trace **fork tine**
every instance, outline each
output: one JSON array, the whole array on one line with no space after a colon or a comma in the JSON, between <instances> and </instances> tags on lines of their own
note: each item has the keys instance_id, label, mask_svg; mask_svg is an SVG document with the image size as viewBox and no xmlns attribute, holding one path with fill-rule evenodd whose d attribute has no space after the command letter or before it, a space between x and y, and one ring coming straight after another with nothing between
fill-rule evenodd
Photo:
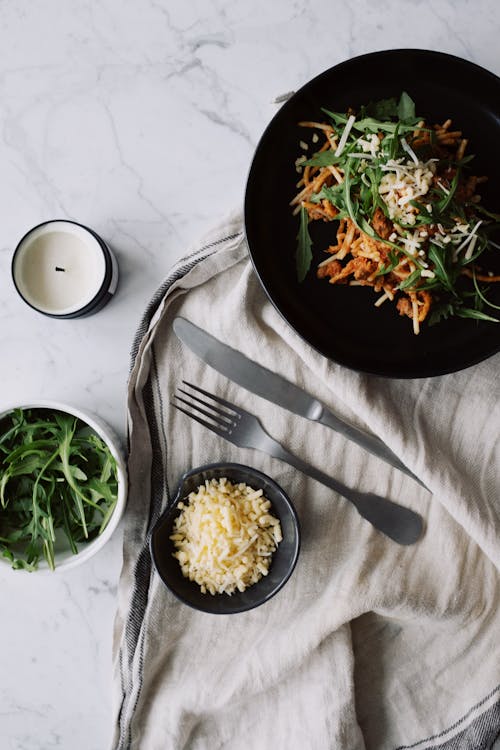
<instances>
[{"instance_id":1,"label":"fork tine","mask_svg":"<svg viewBox=\"0 0 500 750\"><path fill-rule=\"evenodd\" d=\"M172 402L171 403L172 406L200 424L204 426L221 437L228 438L227 431L216 426L199 417L178 405Z\"/></svg>"},{"instance_id":2,"label":"fork tine","mask_svg":"<svg viewBox=\"0 0 500 750\"><path fill-rule=\"evenodd\" d=\"M238 415L242 415L246 413L244 410L230 402L203 389L193 384L183 380L182 383L210 398L224 406Z\"/></svg>"},{"instance_id":3,"label":"fork tine","mask_svg":"<svg viewBox=\"0 0 500 750\"><path fill-rule=\"evenodd\" d=\"M200 407L196 404L175 394L174 393L174 398L200 413L208 417L218 424L221 428L228 429L235 423L230 420L229 414L226 418L216 410L214 406L214 411L210 412ZM213 405L207 404L199 399L196 399L201 403L211 409ZM181 390L182 394L187 392Z\"/></svg>"},{"instance_id":4,"label":"fork tine","mask_svg":"<svg viewBox=\"0 0 500 750\"><path fill-rule=\"evenodd\" d=\"M227 420L227 424L233 422L238 415L231 412L227 410L221 408L215 404L210 403L205 400L200 398L194 394L179 387L177 391L185 395L190 399L189 404L193 401L201 404Z\"/></svg>"}]
</instances>

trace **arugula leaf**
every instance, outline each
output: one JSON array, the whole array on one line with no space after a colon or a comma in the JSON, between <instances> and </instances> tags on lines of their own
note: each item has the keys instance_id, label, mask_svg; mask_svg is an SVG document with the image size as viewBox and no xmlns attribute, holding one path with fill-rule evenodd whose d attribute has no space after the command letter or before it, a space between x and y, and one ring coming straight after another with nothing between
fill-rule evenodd
<instances>
[{"instance_id":1,"label":"arugula leaf","mask_svg":"<svg viewBox=\"0 0 500 750\"><path fill-rule=\"evenodd\" d=\"M388 274L390 272L397 266L399 262L399 258L397 254L392 250L390 250L388 255L389 263L387 264L383 264L379 271L378 270L377 276L384 275Z\"/></svg>"},{"instance_id":2,"label":"arugula leaf","mask_svg":"<svg viewBox=\"0 0 500 750\"><path fill-rule=\"evenodd\" d=\"M399 132L409 132L413 130L417 120L414 102L407 92L403 91L398 102L394 97L380 100L360 109L361 118L353 124L353 129L363 132L383 132L394 133L399 124ZM323 112L329 116L337 126L346 124L348 117L345 113L335 112L322 107Z\"/></svg>"},{"instance_id":3,"label":"arugula leaf","mask_svg":"<svg viewBox=\"0 0 500 750\"><path fill-rule=\"evenodd\" d=\"M302 161L302 166L328 166L337 164L342 161L342 157L337 157L332 150L325 151L319 152L309 159L303 162Z\"/></svg>"},{"instance_id":4,"label":"arugula leaf","mask_svg":"<svg viewBox=\"0 0 500 750\"><path fill-rule=\"evenodd\" d=\"M400 121L405 122L415 120L416 117L415 104L414 102L406 91L403 91L401 94L400 99L397 106L397 115Z\"/></svg>"},{"instance_id":5,"label":"arugula leaf","mask_svg":"<svg viewBox=\"0 0 500 750\"><path fill-rule=\"evenodd\" d=\"M65 414L44 409L13 410L0 423L0 554L9 560L14 569L36 570L40 558L44 557L52 570L55 565L55 546L58 530L66 535L71 549L76 555L79 543L96 537L107 522L116 503L118 485L115 459L103 441L78 419Z\"/></svg>"},{"instance_id":6,"label":"arugula leaf","mask_svg":"<svg viewBox=\"0 0 500 750\"><path fill-rule=\"evenodd\" d=\"M409 204L418 209L418 218L422 218L426 220L425 223L436 223L433 214L427 208L427 203L425 204L420 201L416 199L409 200Z\"/></svg>"},{"instance_id":7,"label":"arugula leaf","mask_svg":"<svg viewBox=\"0 0 500 750\"><path fill-rule=\"evenodd\" d=\"M355 121L352 128L363 133L367 132L374 133L383 132L394 133L398 124L390 121L384 121L376 119L372 117L366 117L362 119Z\"/></svg>"},{"instance_id":8,"label":"arugula leaf","mask_svg":"<svg viewBox=\"0 0 500 750\"><path fill-rule=\"evenodd\" d=\"M434 266L433 271L443 286L449 291L455 293L454 285L452 280L446 267L445 252L444 248L442 248L431 242L428 251L428 256Z\"/></svg>"},{"instance_id":9,"label":"arugula leaf","mask_svg":"<svg viewBox=\"0 0 500 750\"><path fill-rule=\"evenodd\" d=\"M401 134L413 132L415 128L415 121L411 124L399 121L395 122L377 120L373 118L365 118L357 121L353 124L353 129L361 132L380 133L378 132L393 134L397 131Z\"/></svg>"},{"instance_id":10,"label":"arugula leaf","mask_svg":"<svg viewBox=\"0 0 500 750\"><path fill-rule=\"evenodd\" d=\"M455 174L450 185L449 191L441 201L435 204L437 213L442 214L446 210L448 206L451 202L454 196L458 186L459 178L459 171L458 168Z\"/></svg>"},{"instance_id":11,"label":"arugula leaf","mask_svg":"<svg viewBox=\"0 0 500 750\"><path fill-rule=\"evenodd\" d=\"M449 160L449 163L454 166L463 166L470 162L476 158L474 154L467 154L469 155L465 156L458 160ZM446 163L447 159L442 161Z\"/></svg>"},{"instance_id":12,"label":"arugula leaf","mask_svg":"<svg viewBox=\"0 0 500 750\"><path fill-rule=\"evenodd\" d=\"M439 304L435 304L431 309L428 319L428 325L433 326L440 322L449 318L454 315L454 306L451 302L447 301Z\"/></svg>"},{"instance_id":13,"label":"arugula leaf","mask_svg":"<svg viewBox=\"0 0 500 750\"><path fill-rule=\"evenodd\" d=\"M328 115L333 121L337 125L344 125L347 123L348 117L345 113L334 112L325 108L321 108L324 113Z\"/></svg>"},{"instance_id":14,"label":"arugula leaf","mask_svg":"<svg viewBox=\"0 0 500 750\"><path fill-rule=\"evenodd\" d=\"M460 307L455 309L455 313L458 317L475 319L498 323L500 321L493 317L486 314L479 310L471 308Z\"/></svg>"},{"instance_id":15,"label":"arugula leaf","mask_svg":"<svg viewBox=\"0 0 500 750\"><path fill-rule=\"evenodd\" d=\"M389 154L389 159L395 159L400 145L399 137L400 123L398 122L391 138L391 142Z\"/></svg>"},{"instance_id":16,"label":"arugula leaf","mask_svg":"<svg viewBox=\"0 0 500 750\"><path fill-rule=\"evenodd\" d=\"M353 198L351 194L351 168L348 162L344 174L344 180L342 184L344 188L344 200L346 209L349 217L358 228L370 236L374 237L374 231L366 221L361 218L358 218L357 213L357 202Z\"/></svg>"},{"instance_id":17,"label":"arugula leaf","mask_svg":"<svg viewBox=\"0 0 500 750\"><path fill-rule=\"evenodd\" d=\"M421 273L421 269L416 269L405 279L398 285L398 289L402 290L414 287L416 282L420 279Z\"/></svg>"},{"instance_id":18,"label":"arugula leaf","mask_svg":"<svg viewBox=\"0 0 500 750\"><path fill-rule=\"evenodd\" d=\"M500 222L500 214L494 213L484 208L481 204L477 203L478 204L473 204L475 210L493 220L497 222Z\"/></svg>"},{"instance_id":19,"label":"arugula leaf","mask_svg":"<svg viewBox=\"0 0 500 750\"><path fill-rule=\"evenodd\" d=\"M396 98L392 97L390 98L380 100L366 107L366 113L379 120L384 120L399 116L398 115L398 106Z\"/></svg>"},{"instance_id":20,"label":"arugula leaf","mask_svg":"<svg viewBox=\"0 0 500 750\"><path fill-rule=\"evenodd\" d=\"M299 231L297 237L296 266L298 282L301 282L305 279L310 267L312 259L312 250L311 252L312 242L308 228L308 217L307 210L303 207L301 207L300 216L300 222Z\"/></svg>"},{"instance_id":21,"label":"arugula leaf","mask_svg":"<svg viewBox=\"0 0 500 750\"><path fill-rule=\"evenodd\" d=\"M383 99L370 104L363 109L367 115L379 120L389 120L392 118L396 118L403 122L415 119L415 104L407 92L403 91L400 96L399 101L394 97Z\"/></svg>"},{"instance_id":22,"label":"arugula leaf","mask_svg":"<svg viewBox=\"0 0 500 750\"><path fill-rule=\"evenodd\" d=\"M487 305L493 309L500 310L500 306L493 303L489 300L487 298L481 290L477 282L476 274L473 268L473 282L475 289L476 294L480 302Z\"/></svg>"},{"instance_id":23,"label":"arugula leaf","mask_svg":"<svg viewBox=\"0 0 500 750\"><path fill-rule=\"evenodd\" d=\"M332 204L339 208L338 201L342 194L344 189L342 184L334 184L336 185L329 186L323 185L319 192L314 195L310 197L311 202L318 203L325 199L329 200Z\"/></svg>"}]
</instances>

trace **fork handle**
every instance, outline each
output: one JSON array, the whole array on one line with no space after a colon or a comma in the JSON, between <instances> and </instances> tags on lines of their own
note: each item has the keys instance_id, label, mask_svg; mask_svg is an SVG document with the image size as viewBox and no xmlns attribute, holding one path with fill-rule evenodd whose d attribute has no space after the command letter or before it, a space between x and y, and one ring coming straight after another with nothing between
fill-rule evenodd
<instances>
[{"instance_id":1,"label":"fork handle","mask_svg":"<svg viewBox=\"0 0 500 750\"><path fill-rule=\"evenodd\" d=\"M374 435L369 434L341 420L324 406L321 414L317 421L321 424L328 427L338 432L345 437L360 446L367 451L380 458L400 471L411 477L416 482L426 489L428 489L422 481L406 467L394 453L381 439Z\"/></svg>"},{"instance_id":2,"label":"fork handle","mask_svg":"<svg viewBox=\"0 0 500 750\"><path fill-rule=\"evenodd\" d=\"M423 527L422 517L413 511L390 500L372 493L364 493L353 489L347 486L316 468L289 451L268 435L268 441L261 448L275 457L288 463L306 475L332 489L349 501L355 506L361 516L368 521L378 530L386 535L399 544L406 545L414 544L421 535Z\"/></svg>"}]
</instances>

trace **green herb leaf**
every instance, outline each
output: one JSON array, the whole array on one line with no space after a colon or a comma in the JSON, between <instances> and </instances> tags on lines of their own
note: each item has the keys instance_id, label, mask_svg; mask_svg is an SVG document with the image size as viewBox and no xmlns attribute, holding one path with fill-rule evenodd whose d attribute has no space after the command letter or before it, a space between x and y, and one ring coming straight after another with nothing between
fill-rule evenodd
<instances>
[{"instance_id":1,"label":"green herb leaf","mask_svg":"<svg viewBox=\"0 0 500 750\"><path fill-rule=\"evenodd\" d=\"M446 289L451 292L454 292L454 284L446 267L445 250L432 243L429 245L428 256L433 264L433 270L439 280Z\"/></svg>"},{"instance_id":2,"label":"green herb leaf","mask_svg":"<svg viewBox=\"0 0 500 750\"><path fill-rule=\"evenodd\" d=\"M315 203L319 203L321 200L326 199L330 201L334 205L339 209L338 201L342 194L344 189L342 183L329 186L323 185L320 191L314 195L310 197L311 202Z\"/></svg>"},{"instance_id":3,"label":"green herb leaf","mask_svg":"<svg viewBox=\"0 0 500 750\"><path fill-rule=\"evenodd\" d=\"M393 98L382 99L366 107L366 113L371 116L379 120L386 120L398 116L398 106L396 98L392 97Z\"/></svg>"},{"instance_id":4,"label":"green herb leaf","mask_svg":"<svg viewBox=\"0 0 500 750\"><path fill-rule=\"evenodd\" d=\"M401 282L397 287L401 290L413 288L418 280L420 279L421 275L421 269L417 269L408 275L409 276Z\"/></svg>"},{"instance_id":5,"label":"green herb leaf","mask_svg":"<svg viewBox=\"0 0 500 750\"><path fill-rule=\"evenodd\" d=\"M325 151L319 152L309 159L302 163L302 165L317 166L328 166L337 164L342 161L342 157L337 157L332 150Z\"/></svg>"},{"instance_id":6,"label":"green herb leaf","mask_svg":"<svg viewBox=\"0 0 500 750\"><path fill-rule=\"evenodd\" d=\"M451 202L455 194L456 190L458 186L459 178L459 171L458 169L453 178L450 186L449 191L445 196L439 203L435 204L437 213L443 214Z\"/></svg>"},{"instance_id":7,"label":"green herb leaf","mask_svg":"<svg viewBox=\"0 0 500 750\"><path fill-rule=\"evenodd\" d=\"M480 288L477 281L475 270L473 268L473 282L475 290L480 302L487 305L493 309L500 310L500 306L493 303L489 300L487 298L483 292Z\"/></svg>"},{"instance_id":8,"label":"green herb leaf","mask_svg":"<svg viewBox=\"0 0 500 750\"><path fill-rule=\"evenodd\" d=\"M454 315L454 305L449 302L443 302L432 307L428 319L428 325L431 326L435 325L443 320L445 320Z\"/></svg>"},{"instance_id":9,"label":"green herb leaf","mask_svg":"<svg viewBox=\"0 0 500 750\"><path fill-rule=\"evenodd\" d=\"M336 125L346 125L348 118L347 114L335 112L325 108L321 108L324 113L333 120Z\"/></svg>"},{"instance_id":10,"label":"green herb leaf","mask_svg":"<svg viewBox=\"0 0 500 750\"><path fill-rule=\"evenodd\" d=\"M481 204L477 203L478 204L473 204L475 210L493 220L497 222L500 222L500 214L496 213L494 213L484 208Z\"/></svg>"},{"instance_id":11,"label":"green herb leaf","mask_svg":"<svg viewBox=\"0 0 500 750\"><path fill-rule=\"evenodd\" d=\"M486 314L479 310L470 308L461 307L455 309L455 313L458 317L475 319L498 323L500 321L493 317Z\"/></svg>"},{"instance_id":12,"label":"green herb leaf","mask_svg":"<svg viewBox=\"0 0 500 750\"><path fill-rule=\"evenodd\" d=\"M400 122L383 121L368 117L354 122L353 129L358 131L372 133L384 132L389 133L395 133L396 127L400 133L413 132L415 125L413 124L404 124Z\"/></svg>"},{"instance_id":13,"label":"green herb leaf","mask_svg":"<svg viewBox=\"0 0 500 750\"><path fill-rule=\"evenodd\" d=\"M384 275L388 274L390 272L398 265L399 261L399 257L394 251L390 250L388 255L389 263L383 265L377 274L377 276Z\"/></svg>"},{"instance_id":14,"label":"green herb leaf","mask_svg":"<svg viewBox=\"0 0 500 750\"><path fill-rule=\"evenodd\" d=\"M305 279L310 267L312 259L312 250L311 252L312 242L308 228L308 217L307 210L303 207L301 207L300 216L300 225L297 237L296 266L298 282L301 282Z\"/></svg>"},{"instance_id":15,"label":"green herb leaf","mask_svg":"<svg viewBox=\"0 0 500 750\"><path fill-rule=\"evenodd\" d=\"M389 154L389 159L395 159L400 145L399 134L400 127L400 123L398 122L391 138L391 142Z\"/></svg>"},{"instance_id":16,"label":"green herb leaf","mask_svg":"<svg viewBox=\"0 0 500 750\"><path fill-rule=\"evenodd\" d=\"M397 114L400 121L405 122L415 120L416 116L415 108L415 104L414 102L406 91L402 91L399 102L397 106Z\"/></svg>"},{"instance_id":17,"label":"green herb leaf","mask_svg":"<svg viewBox=\"0 0 500 750\"><path fill-rule=\"evenodd\" d=\"M79 543L96 537L107 522L116 503L118 486L116 461L103 441L82 422L68 415L44 409L29 409L10 412L0 424L0 554L9 560L14 569L35 570L42 556L52 570L55 565L55 543L59 529L67 537L71 550L76 554Z\"/></svg>"}]
</instances>

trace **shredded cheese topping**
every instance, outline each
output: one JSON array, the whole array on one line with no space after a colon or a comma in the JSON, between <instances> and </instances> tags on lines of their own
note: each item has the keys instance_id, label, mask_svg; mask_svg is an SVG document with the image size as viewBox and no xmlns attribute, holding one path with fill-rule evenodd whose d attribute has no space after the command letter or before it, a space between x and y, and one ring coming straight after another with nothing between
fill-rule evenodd
<instances>
[{"instance_id":1,"label":"shredded cheese topping","mask_svg":"<svg viewBox=\"0 0 500 750\"><path fill-rule=\"evenodd\" d=\"M282 539L280 521L270 513L271 505L261 489L257 490L243 483L235 484L226 478L208 480L189 495L187 502L180 501L177 507L182 511L175 520L171 538L177 551L173 555L180 563L183 575L199 585L202 593L219 594L232 594L237 590L242 592L268 573L272 557Z\"/></svg>"},{"instance_id":2,"label":"shredded cheese topping","mask_svg":"<svg viewBox=\"0 0 500 750\"><path fill-rule=\"evenodd\" d=\"M414 226L419 210L410 202L427 194L435 179L435 160L431 159L425 163L415 159L407 161L401 159L391 160L381 167L385 173L380 182L379 193L387 206L389 215L392 220L410 226ZM454 226L445 228L438 222L432 238L433 243L442 247L449 244L454 247L454 260L463 249L464 259L469 260L473 255L477 239L476 231L482 223L482 219L471 229L470 224L462 224L457 218ZM393 242L397 239L404 248L406 253L415 257L420 256L422 268L421 277L435 278L434 272L427 270L426 253L421 249L428 235L427 231L421 229L407 230L406 235L397 237L394 232L389 239ZM426 204L426 209L432 214L432 204ZM437 183L445 193L449 193L438 180Z\"/></svg>"},{"instance_id":3,"label":"shredded cheese topping","mask_svg":"<svg viewBox=\"0 0 500 750\"><path fill-rule=\"evenodd\" d=\"M422 162L411 160L405 161L401 158L396 160L392 159L381 167L385 173L380 182L379 193L387 206L390 218L411 225L415 224L417 212L415 208L410 202L427 194L432 184L435 172L435 161Z\"/></svg>"},{"instance_id":4,"label":"shredded cheese topping","mask_svg":"<svg viewBox=\"0 0 500 750\"><path fill-rule=\"evenodd\" d=\"M347 141L350 132L355 121L355 115L350 115L348 119L340 140L338 145L335 151L335 156L337 157L341 155L343 151Z\"/></svg>"}]
</instances>

